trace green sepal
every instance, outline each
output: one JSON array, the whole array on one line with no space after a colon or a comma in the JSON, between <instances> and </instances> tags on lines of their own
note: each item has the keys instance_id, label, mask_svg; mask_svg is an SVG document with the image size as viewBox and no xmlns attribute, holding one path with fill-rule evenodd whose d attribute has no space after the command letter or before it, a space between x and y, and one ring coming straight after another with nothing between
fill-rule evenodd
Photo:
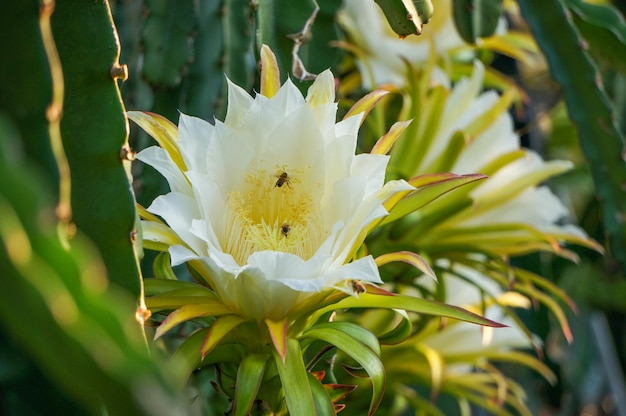
<instances>
[{"instance_id":1,"label":"green sepal","mask_svg":"<svg viewBox=\"0 0 626 416\"><path fill-rule=\"evenodd\" d=\"M211 300L210 303L207 299L207 302L200 304L187 304L182 306L171 313L167 317L157 328L155 333L154 338L157 339L181 323L198 318L212 316L220 316L230 313L230 310L220 302Z\"/></svg>"},{"instance_id":2,"label":"green sepal","mask_svg":"<svg viewBox=\"0 0 626 416\"><path fill-rule=\"evenodd\" d=\"M378 337L380 344L387 345L393 345L398 344L404 341L411 335L412 331L412 324L410 318L405 314L400 314L402 319L400 321L395 327L381 336Z\"/></svg>"},{"instance_id":3,"label":"green sepal","mask_svg":"<svg viewBox=\"0 0 626 416\"><path fill-rule=\"evenodd\" d=\"M152 296L165 294L176 290L185 289L197 289L198 291L202 290L210 292L208 288L202 286L195 283L177 280L162 279L156 278L148 278L144 280L144 284L145 296Z\"/></svg>"},{"instance_id":4,"label":"green sepal","mask_svg":"<svg viewBox=\"0 0 626 416\"><path fill-rule=\"evenodd\" d=\"M192 372L201 366L217 363L239 363L242 359L242 353L238 347L231 345L220 345L216 347L202 358L200 350L210 328L203 328L188 336L173 354L168 363L169 373L174 375L174 381L176 385L181 387L186 384Z\"/></svg>"},{"instance_id":5,"label":"green sepal","mask_svg":"<svg viewBox=\"0 0 626 416\"><path fill-rule=\"evenodd\" d=\"M201 346L200 351L202 357L204 357L226 337L234 328L246 321L238 315L224 315L217 318L211 325Z\"/></svg>"},{"instance_id":6,"label":"green sepal","mask_svg":"<svg viewBox=\"0 0 626 416\"><path fill-rule=\"evenodd\" d=\"M198 305L214 303L216 302L214 296L207 292L207 295L194 293L190 295L169 295L169 294L150 297L146 298L146 306L151 310L173 310L186 305L194 304ZM186 291L191 289L182 289Z\"/></svg>"},{"instance_id":7,"label":"green sepal","mask_svg":"<svg viewBox=\"0 0 626 416\"><path fill-rule=\"evenodd\" d=\"M378 339L368 330L357 324L349 322L325 322L316 325L311 329L331 329L336 331L340 331L355 339L373 351L378 355L381 353Z\"/></svg>"},{"instance_id":8,"label":"green sepal","mask_svg":"<svg viewBox=\"0 0 626 416\"><path fill-rule=\"evenodd\" d=\"M443 195L455 189L478 180L486 179L486 176L480 174L458 175L450 173L442 173L444 174L423 175L408 182L415 186L420 188L412 192L395 205L390 211L389 215L384 218L380 225L388 224L417 210ZM424 182L425 178L429 182L421 186Z\"/></svg>"},{"instance_id":9,"label":"green sepal","mask_svg":"<svg viewBox=\"0 0 626 416\"><path fill-rule=\"evenodd\" d=\"M315 406L316 414L318 416L336 416L336 410L327 388L322 383L320 379L313 374L307 373Z\"/></svg>"},{"instance_id":10,"label":"green sepal","mask_svg":"<svg viewBox=\"0 0 626 416\"><path fill-rule=\"evenodd\" d=\"M470 137L468 133L464 131L456 131L451 136L448 144L442 153L427 166L424 168L424 172L451 172L457 160L466 148L470 141Z\"/></svg>"},{"instance_id":11,"label":"green sepal","mask_svg":"<svg viewBox=\"0 0 626 416\"><path fill-rule=\"evenodd\" d=\"M172 269L171 265L171 261L170 257L169 252L159 252L153 262L153 269L154 277L158 279L178 280L175 274Z\"/></svg>"},{"instance_id":12,"label":"green sepal","mask_svg":"<svg viewBox=\"0 0 626 416\"><path fill-rule=\"evenodd\" d=\"M249 354L241 362L238 369L235 387L235 396L233 404L234 406L233 412L235 416L244 416L248 414L257 396L263 377L268 356L255 354Z\"/></svg>"},{"instance_id":13,"label":"green sepal","mask_svg":"<svg viewBox=\"0 0 626 416\"><path fill-rule=\"evenodd\" d=\"M325 326L323 327L315 327L302 335L303 339L310 338L324 341L335 346L360 364L370 377L372 383L373 393L368 414L373 415L381 401L385 387L385 373L383 364L378 354L367 345L338 327Z\"/></svg>"},{"instance_id":14,"label":"green sepal","mask_svg":"<svg viewBox=\"0 0 626 416\"><path fill-rule=\"evenodd\" d=\"M329 311L342 309L357 308L370 308L399 309L424 314L451 318L481 325L496 327L503 327L506 326L468 311L459 307L425 299L404 295L391 295L387 296L375 295L364 293L358 298L352 297L348 297L334 304L325 307L315 312L317 316Z\"/></svg>"},{"instance_id":15,"label":"green sepal","mask_svg":"<svg viewBox=\"0 0 626 416\"><path fill-rule=\"evenodd\" d=\"M287 353L284 361L275 349L272 350L284 393L289 413L293 415L310 416L316 416L316 408L307 372L303 361L301 348L298 340L294 339L287 339Z\"/></svg>"}]
</instances>

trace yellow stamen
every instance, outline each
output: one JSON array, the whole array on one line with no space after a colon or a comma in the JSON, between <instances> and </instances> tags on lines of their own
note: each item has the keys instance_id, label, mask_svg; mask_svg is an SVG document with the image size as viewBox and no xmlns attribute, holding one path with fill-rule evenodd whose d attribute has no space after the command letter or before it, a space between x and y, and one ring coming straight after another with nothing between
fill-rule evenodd
<instances>
[{"instance_id":1,"label":"yellow stamen","mask_svg":"<svg viewBox=\"0 0 626 416\"><path fill-rule=\"evenodd\" d=\"M251 254L256 251L271 250L295 254L306 260L312 256L328 234L322 229L313 195L309 190L314 189L305 179L305 173L296 169L291 169L287 166L282 166L272 173L260 168L247 174L241 189L231 191L226 198L227 211L225 233L221 242L224 251L231 254L238 264L244 265ZM278 178L285 178L287 174L290 182L283 182L281 187L276 185Z\"/></svg>"}]
</instances>

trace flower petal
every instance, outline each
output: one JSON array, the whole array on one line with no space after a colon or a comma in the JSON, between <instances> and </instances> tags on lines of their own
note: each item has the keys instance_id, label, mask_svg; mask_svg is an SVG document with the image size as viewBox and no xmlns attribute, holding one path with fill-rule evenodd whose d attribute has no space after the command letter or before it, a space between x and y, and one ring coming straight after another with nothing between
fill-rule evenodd
<instances>
[{"instance_id":1,"label":"flower petal","mask_svg":"<svg viewBox=\"0 0 626 416\"><path fill-rule=\"evenodd\" d=\"M179 168L174 162L166 151L159 147L152 146L143 150L137 154L136 158L141 161L151 166L159 172L167 181L172 191L191 195L192 191L191 187L187 180Z\"/></svg>"},{"instance_id":2,"label":"flower petal","mask_svg":"<svg viewBox=\"0 0 626 416\"><path fill-rule=\"evenodd\" d=\"M335 84L334 77L331 71L328 69L318 75L313 83L310 87L307 94L306 102L310 104L312 109L324 104L333 103L335 99Z\"/></svg>"}]
</instances>

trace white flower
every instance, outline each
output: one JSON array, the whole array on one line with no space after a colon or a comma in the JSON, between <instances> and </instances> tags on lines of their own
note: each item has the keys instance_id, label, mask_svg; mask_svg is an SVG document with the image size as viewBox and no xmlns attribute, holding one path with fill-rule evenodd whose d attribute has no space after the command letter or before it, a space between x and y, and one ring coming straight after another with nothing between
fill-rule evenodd
<instances>
[{"instance_id":1,"label":"white flower","mask_svg":"<svg viewBox=\"0 0 626 416\"><path fill-rule=\"evenodd\" d=\"M148 211L164 219L175 235L160 226L145 225L144 239L168 244L173 266L191 261L226 306L247 318L281 320L293 309L312 296L324 296L333 288L354 294L348 279L381 283L377 268L371 255L349 262L365 237L367 226L387 213L382 204L388 196L398 191L412 189L405 181L392 181L383 186L388 156L365 154L354 155L361 114L336 123L337 106L334 102L334 78L330 71L324 71L312 84L305 99L296 87L288 80L271 99L258 93L254 99L242 89L229 82L227 115L224 122L216 121L214 125L200 119L180 114L177 147L183 160L176 163L168 152L160 147L151 147L138 154L138 159L154 167L168 180L172 191L155 199ZM132 113L128 115L140 124L143 113Z\"/></svg>"},{"instance_id":2,"label":"white flower","mask_svg":"<svg viewBox=\"0 0 626 416\"><path fill-rule=\"evenodd\" d=\"M390 28L381 9L372 1L354 0L344 0L342 11L339 16L342 25L348 33L352 41L361 51L357 56L357 64L363 79L363 85L367 90L374 86L389 83L399 86L406 85L406 65L403 59L413 64L421 64L426 62L434 46L434 52L441 56L447 52L463 47L466 43L457 32L452 16L452 5L450 0L434 0L434 15L425 26L421 35L417 36L411 36L401 39ZM497 33L504 33L506 25L504 19L501 19Z\"/></svg>"},{"instance_id":3,"label":"white flower","mask_svg":"<svg viewBox=\"0 0 626 416\"><path fill-rule=\"evenodd\" d=\"M481 92L485 71L481 61L475 61L472 78L463 78L452 89L447 81L436 87L445 100L441 113L425 119L425 115L420 115L420 124L430 123L429 136L423 135L413 139L424 145L418 146L424 154L418 165L409 157L401 142L392 151L392 166L409 177L421 174L438 172L443 163L449 166L444 169L458 174L483 173L490 176L467 194L472 200L471 206L464 206L436 224L436 230L430 229L419 238L422 249L467 243L493 252L508 255L520 254L537 250L550 250L566 256L573 256L569 251L558 248L558 241L569 241L595 248L600 248L581 229L571 225L559 225L558 221L570 214L567 208L547 187L539 185L544 181L572 168L572 162L559 160L545 161L534 151L521 148L519 136L515 133L512 118L507 110L512 96L500 96L494 91ZM447 199L443 198L432 205L433 210L439 204L447 204L460 193L452 193ZM463 143L456 142L459 132L464 135Z\"/></svg>"},{"instance_id":4,"label":"white flower","mask_svg":"<svg viewBox=\"0 0 626 416\"><path fill-rule=\"evenodd\" d=\"M473 311L507 326L501 328L481 327L474 325L469 325L465 322L455 322L437 331L421 337L421 342L445 356L480 354L486 351L505 351L515 348L530 348L541 344L540 339L534 335L531 339L515 320L506 315L501 305L505 305L510 307L529 308L531 304L528 298L516 292L504 292L499 284L469 267L456 263L452 268L455 274L444 273L446 288L446 303L462 307ZM449 267L448 261L441 260L437 263L443 267ZM424 284L432 286L431 282L424 282Z\"/></svg>"}]
</instances>

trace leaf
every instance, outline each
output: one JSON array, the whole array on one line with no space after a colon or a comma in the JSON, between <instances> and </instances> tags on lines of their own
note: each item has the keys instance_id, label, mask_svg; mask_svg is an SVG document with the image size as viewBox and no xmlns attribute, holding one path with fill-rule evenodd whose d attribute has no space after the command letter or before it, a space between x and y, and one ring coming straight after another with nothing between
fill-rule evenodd
<instances>
[{"instance_id":1,"label":"leaf","mask_svg":"<svg viewBox=\"0 0 626 416\"><path fill-rule=\"evenodd\" d=\"M375 259L376 265L379 267L392 262L403 262L411 265L421 271L421 272L437 281L437 278L435 273L427 262L427 261L417 254L413 252L405 251L401 251L399 252L387 253L379 256Z\"/></svg>"},{"instance_id":2,"label":"leaf","mask_svg":"<svg viewBox=\"0 0 626 416\"><path fill-rule=\"evenodd\" d=\"M160 88L178 86L182 81L183 74L187 69L189 63L193 61L193 43L189 41L197 27L198 12L197 7L193 0L174 1L164 0L147 0L144 6L147 11L147 15L142 32L142 41L145 49L143 57L142 75L147 82Z\"/></svg>"},{"instance_id":3,"label":"leaf","mask_svg":"<svg viewBox=\"0 0 626 416\"><path fill-rule=\"evenodd\" d=\"M343 121L351 117L360 113L364 113L361 121L361 125L369 113L382 98L389 93L389 91L383 90L376 90L367 94L356 102L348 111L343 118Z\"/></svg>"},{"instance_id":4,"label":"leaf","mask_svg":"<svg viewBox=\"0 0 626 416\"><path fill-rule=\"evenodd\" d=\"M519 0L520 10L548 61L552 76L563 88L563 92L569 116L578 129L580 144L589 162L598 198L601 202L603 220L605 232L612 255L621 266L622 270L626 270L626 194L623 190L623 186L626 182L626 165L623 157L624 135L615 121L615 116L609 99L600 81L601 76L594 62L585 49L580 46L586 42L579 35L561 1Z\"/></svg>"},{"instance_id":5,"label":"leaf","mask_svg":"<svg viewBox=\"0 0 626 416\"><path fill-rule=\"evenodd\" d=\"M93 245L80 234L74 236L69 246L59 237L54 205L47 189L34 174L37 168L20 157L16 130L8 130L6 119L2 113L0 120L0 215L0 266L4 288L0 292L0 331L19 346L20 357L27 357L40 374L44 374L64 397L59 397L57 392L37 398L52 397L66 403L71 401L83 406L83 412L97 413L105 409L111 414L148 414L138 390L149 389L162 398L162 410L170 415L184 411L177 405L170 382L162 371L158 357L150 356L143 337L143 329L135 319L136 299L123 291L109 290L105 269ZM36 3L28 3L28 9L36 14L39 10ZM9 373L5 383L15 383L14 375Z\"/></svg>"},{"instance_id":6,"label":"leaf","mask_svg":"<svg viewBox=\"0 0 626 416\"><path fill-rule=\"evenodd\" d=\"M149 297L152 296L159 295L181 289L194 289L198 291L198 295L202 294L207 295L211 295L212 293L209 289L196 283L176 280L171 280L152 278L144 279L144 284L145 296Z\"/></svg>"},{"instance_id":7,"label":"leaf","mask_svg":"<svg viewBox=\"0 0 626 416\"><path fill-rule=\"evenodd\" d=\"M260 0L256 3L257 45L268 45L276 55L281 74L281 78L284 82L289 75L291 79L300 80L299 74L293 73L295 60L300 60L303 67L312 74L316 74L334 65L338 60L343 51L330 45L332 41L336 41L340 35L335 19L335 14L341 3L324 1L319 3L314 0L303 0L298 3L298 7L293 7L293 0ZM310 83L297 81L294 83L303 90ZM300 42L299 47L294 51L295 40ZM309 20L315 15L314 21Z\"/></svg>"},{"instance_id":8,"label":"leaf","mask_svg":"<svg viewBox=\"0 0 626 416\"><path fill-rule=\"evenodd\" d=\"M268 328L272 342L276 350L279 355L284 361L287 351L287 339L288 323L286 319L277 322L269 319L265 319L265 322Z\"/></svg>"},{"instance_id":9,"label":"leaf","mask_svg":"<svg viewBox=\"0 0 626 416\"><path fill-rule=\"evenodd\" d=\"M191 289L194 293L177 295L172 293L148 297L145 299L146 305L150 310L165 309L177 309L183 306L192 304L197 305L207 304L208 305L213 305L216 303L215 296L210 293L202 293L195 289Z\"/></svg>"},{"instance_id":10,"label":"leaf","mask_svg":"<svg viewBox=\"0 0 626 416\"><path fill-rule=\"evenodd\" d=\"M190 304L182 306L171 313L167 317L157 328L154 337L155 340L159 338L180 323L200 317L225 315L231 312L228 308L218 301L200 304Z\"/></svg>"},{"instance_id":11,"label":"leaf","mask_svg":"<svg viewBox=\"0 0 626 416\"><path fill-rule=\"evenodd\" d=\"M302 352L298 340L294 339L287 339L287 351L284 361L277 351L273 349L275 361L283 388L288 409L290 415L316 416L316 409L307 372L305 368L302 356Z\"/></svg>"},{"instance_id":12,"label":"leaf","mask_svg":"<svg viewBox=\"0 0 626 416\"><path fill-rule=\"evenodd\" d=\"M59 167L52 147L62 144L58 131L63 102L63 78L50 26L50 18L53 8L32 0L5 4L0 15L0 33L4 39L19 31L20 35L11 42L3 42L0 46L0 56L11 57L11 65L0 66L0 107L3 119L8 118L14 123L19 134L22 151L43 174L50 189L59 190ZM5 124L1 144L6 144L11 134ZM69 209L69 194L63 202ZM20 76L11 76L18 70ZM69 171L65 175L69 178ZM64 157L62 152L59 156Z\"/></svg>"},{"instance_id":13,"label":"leaf","mask_svg":"<svg viewBox=\"0 0 626 416\"><path fill-rule=\"evenodd\" d=\"M160 147L166 151L172 160L182 172L187 171L182 155L178 146L178 130L176 125L161 115L149 112L131 111L127 111L126 114L130 120L134 121L138 125L147 133L156 140Z\"/></svg>"},{"instance_id":14,"label":"leaf","mask_svg":"<svg viewBox=\"0 0 626 416\"><path fill-rule=\"evenodd\" d=\"M423 343L420 343L415 346L417 350L424 355L429 365L431 373L431 398L435 398L439 393L445 378L446 361L439 352Z\"/></svg>"},{"instance_id":15,"label":"leaf","mask_svg":"<svg viewBox=\"0 0 626 416\"><path fill-rule=\"evenodd\" d=\"M384 367L378 355L371 349L367 346L340 329L326 326L327 327L316 327L305 332L301 338L311 338L321 340L334 345L359 363L367 372L372 382L373 392L372 398L370 404L368 415L373 415L381 401L385 386L385 374Z\"/></svg>"},{"instance_id":16,"label":"leaf","mask_svg":"<svg viewBox=\"0 0 626 416\"><path fill-rule=\"evenodd\" d=\"M387 224L405 216L415 211L444 194L459 187L466 185L475 181L485 179L486 175L476 174L463 175L449 174L434 174L430 175L423 175L408 182L419 189L411 192L398 202L395 200L391 200L384 205L391 213L383 219L381 225Z\"/></svg>"},{"instance_id":17,"label":"leaf","mask_svg":"<svg viewBox=\"0 0 626 416\"><path fill-rule=\"evenodd\" d=\"M260 90L261 94L269 98L273 97L277 93L280 88L280 72L276 58L274 54L268 46L264 44L261 48L260 56L261 66L261 83Z\"/></svg>"},{"instance_id":18,"label":"leaf","mask_svg":"<svg viewBox=\"0 0 626 416\"><path fill-rule=\"evenodd\" d=\"M317 416L336 416L335 408L333 404L333 401L330 396L328 390L315 375L308 373L308 377L315 406Z\"/></svg>"},{"instance_id":19,"label":"leaf","mask_svg":"<svg viewBox=\"0 0 626 416\"><path fill-rule=\"evenodd\" d=\"M402 342L408 338L412 333L412 325L411 321L405 311L399 310L395 311L401 316L400 322L392 329L378 338L381 345L393 345L398 344Z\"/></svg>"},{"instance_id":20,"label":"leaf","mask_svg":"<svg viewBox=\"0 0 626 416\"><path fill-rule=\"evenodd\" d=\"M495 33L499 19L502 13L502 0L453 0L453 15L455 24L458 31L462 38L469 43L476 43L478 38L490 36Z\"/></svg>"},{"instance_id":21,"label":"leaf","mask_svg":"<svg viewBox=\"0 0 626 416\"><path fill-rule=\"evenodd\" d=\"M472 358L478 360L487 359L491 361L497 361L514 363L519 364L534 370L546 379L551 385L555 385L557 381L556 375L553 372L546 364L534 357L526 353L518 351L506 351L486 350L479 353ZM466 362L473 357L461 355L457 356L447 356L445 360L449 363L459 363Z\"/></svg>"},{"instance_id":22,"label":"leaf","mask_svg":"<svg viewBox=\"0 0 626 416\"><path fill-rule=\"evenodd\" d=\"M201 356L204 358L230 331L245 321L246 320L236 315L225 315L217 318L212 324L204 340L200 349Z\"/></svg>"},{"instance_id":23,"label":"leaf","mask_svg":"<svg viewBox=\"0 0 626 416\"><path fill-rule=\"evenodd\" d=\"M565 3L572 13L574 23L587 43L587 50L598 60L602 63L605 62L615 69L626 74L626 21L615 7L609 4L592 4L578 0L566 0Z\"/></svg>"},{"instance_id":24,"label":"leaf","mask_svg":"<svg viewBox=\"0 0 626 416\"><path fill-rule=\"evenodd\" d=\"M380 346L377 338L368 330L355 323L347 322L325 322L316 325L311 329L321 329L330 328L334 330L342 332L358 341L373 351L378 355L380 355Z\"/></svg>"},{"instance_id":25,"label":"leaf","mask_svg":"<svg viewBox=\"0 0 626 416\"><path fill-rule=\"evenodd\" d=\"M154 277L158 279L178 280L171 266L171 260L169 252L159 252L153 262L153 269Z\"/></svg>"},{"instance_id":26,"label":"leaf","mask_svg":"<svg viewBox=\"0 0 626 416\"><path fill-rule=\"evenodd\" d=\"M412 67L407 63L407 70L409 74L413 74L410 78L410 102L409 114L420 114L419 118L409 126L404 137L395 144L391 153L393 168L399 170L402 177L412 177L420 174L436 172L426 172L422 170L423 161L435 139L450 91L443 86L439 85L431 88L427 85L420 85L417 81L428 78L424 76L419 78Z\"/></svg>"},{"instance_id":27,"label":"leaf","mask_svg":"<svg viewBox=\"0 0 626 416\"><path fill-rule=\"evenodd\" d=\"M138 298L141 291L141 279L134 244L137 232L135 228L136 213L134 196L129 179L131 153L128 142L127 121L117 79L126 68L119 63L120 45L108 2L101 1L95 2L59 1L55 5L51 21L52 29L63 72L64 86L63 117L61 121L61 136L71 175L71 189L72 219L77 229L88 236L96 245L101 254L111 280Z\"/></svg>"},{"instance_id":28,"label":"leaf","mask_svg":"<svg viewBox=\"0 0 626 416\"><path fill-rule=\"evenodd\" d=\"M515 277L523 282L529 282L549 292L553 296L554 296L559 300L568 305L571 310L576 313L577 309L576 305L569 295L561 288L549 280L526 270L518 268L514 268Z\"/></svg>"},{"instance_id":29,"label":"leaf","mask_svg":"<svg viewBox=\"0 0 626 416\"><path fill-rule=\"evenodd\" d=\"M448 172L452 170L455 164L472 139L468 133L464 131L456 131L450 138L448 143L444 150L425 167L423 168L425 172Z\"/></svg>"},{"instance_id":30,"label":"leaf","mask_svg":"<svg viewBox=\"0 0 626 416\"><path fill-rule=\"evenodd\" d=\"M513 88L515 92L514 97L515 104L520 104L524 102L529 102L530 100L527 93L517 83L515 79L500 72L491 67L486 67L483 83L484 88L497 89L495 90L504 91L509 88ZM452 63L450 76L452 80L458 80L464 78L470 78L475 68L473 64L458 62L459 63ZM496 48L490 45L493 42L481 41L481 43L485 43L487 48L488 47ZM494 41L501 39L499 38L489 38Z\"/></svg>"},{"instance_id":31,"label":"leaf","mask_svg":"<svg viewBox=\"0 0 626 416\"><path fill-rule=\"evenodd\" d=\"M502 34L498 34L488 38L478 39L477 43L479 47L507 56L519 61L525 65L532 66L537 64L537 56L539 49L531 35L524 32L516 32L514 29ZM487 72L491 72L491 75L487 74L484 84L487 84L489 78L504 76L499 72L492 68L486 68ZM525 92L518 87L518 95L521 97L525 96ZM513 86L511 82L508 86Z\"/></svg>"},{"instance_id":32,"label":"leaf","mask_svg":"<svg viewBox=\"0 0 626 416\"><path fill-rule=\"evenodd\" d=\"M370 153L373 154L387 154L391 149L393 145L400 136L406 129L410 125L413 120L409 120L402 122L397 122L392 125L388 132L379 139L373 147Z\"/></svg>"},{"instance_id":33,"label":"leaf","mask_svg":"<svg viewBox=\"0 0 626 416\"><path fill-rule=\"evenodd\" d=\"M234 408L233 412L235 416L246 416L249 412L255 400L264 375L267 357L259 354L248 354L241 362L238 369L235 387L235 397L233 403Z\"/></svg>"},{"instance_id":34,"label":"leaf","mask_svg":"<svg viewBox=\"0 0 626 416\"><path fill-rule=\"evenodd\" d=\"M336 303L325 307L317 311L315 315L321 315L327 312L340 309L359 308L368 308L401 309L424 314L451 318L486 326L497 327L504 327L506 326L456 306L446 304L430 300L403 295L389 296L385 296L363 293L359 298L349 297L342 300Z\"/></svg>"},{"instance_id":35,"label":"leaf","mask_svg":"<svg viewBox=\"0 0 626 416\"><path fill-rule=\"evenodd\" d=\"M223 364L228 363L240 363L243 358L240 349L233 345L221 345L214 348L206 355L202 358L200 350L210 328L202 328L186 338L173 354L169 361L167 366L168 374L171 374L175 385L182 389L187 383L188 379L193 371L201 365L207 365L217 363Z\"/></svg>"}]
</instances>

